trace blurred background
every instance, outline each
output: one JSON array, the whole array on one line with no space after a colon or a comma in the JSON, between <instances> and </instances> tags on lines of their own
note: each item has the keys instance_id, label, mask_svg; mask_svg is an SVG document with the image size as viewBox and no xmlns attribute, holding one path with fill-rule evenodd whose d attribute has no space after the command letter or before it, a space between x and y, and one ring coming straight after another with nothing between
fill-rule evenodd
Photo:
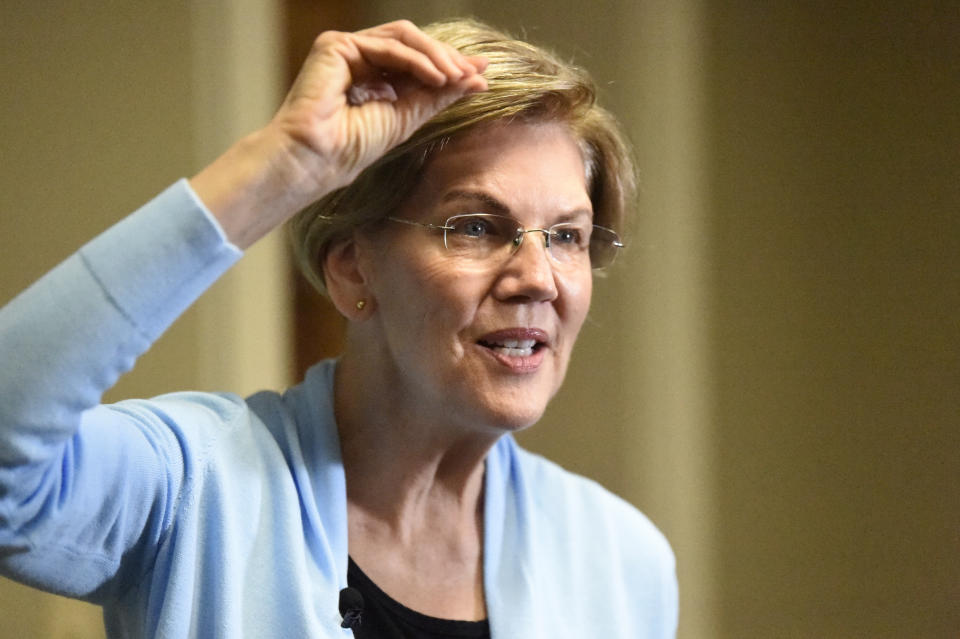
<instances>
[{"instance_id":1,"label":"blurred background","mask_svg":"<svg viewBox=\"0 0 960 639\"><path fill-rule=\"evenodd\" d=\"M603 101L624 122L635 145L642 191L625 258L601 281L566 384L542 422L521 437L523 444L605 484L641 508L670 538L678 557L681 598L680 638L960 637L960 57L960 10L956 2L777 2L689 0L524 1L174 0L163 2L5 0L0 7L0 303L5 302L93 235L181 176L189 176L239 136L266 122L318 31L349 30L403 16L421 23L452 15L474 15L552 48L593 71ZM248 391L291 384L310 361L336 351L343 325L294 275L281 233L260 244L175 325L107 399L191 388ZM0 580L0 638L102 638L98 609Z\"/></svg>"}]
</instances>

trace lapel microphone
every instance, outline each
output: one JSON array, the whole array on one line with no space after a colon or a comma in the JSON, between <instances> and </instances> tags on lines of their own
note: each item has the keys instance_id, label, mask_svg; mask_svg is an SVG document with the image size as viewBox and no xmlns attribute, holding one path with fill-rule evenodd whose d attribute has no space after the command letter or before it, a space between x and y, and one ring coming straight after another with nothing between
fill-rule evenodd
<instances>
[{"instance_id":1,"label":"lapel microphone","mask_svg":"<svg viewBox=\"0 0 960 639\"><path fill-rule=\"evenodd\" d=\"M339 594L339 611L342 617L341 627L353 629L361 624L364 605L363 597L359 590L352 587L348 587L341 590Z\"/></svg>"}]
</instances>

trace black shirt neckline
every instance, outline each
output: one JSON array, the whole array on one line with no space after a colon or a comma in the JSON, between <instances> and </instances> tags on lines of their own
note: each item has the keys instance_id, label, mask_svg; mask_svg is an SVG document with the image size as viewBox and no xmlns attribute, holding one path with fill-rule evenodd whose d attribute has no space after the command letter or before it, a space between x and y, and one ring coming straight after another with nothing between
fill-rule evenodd
<instances>
[{"instance_id":1,"label":"black shirt neckline","mask_svg":"<svg viewBox=\"0 0 960 639\"><path fill-rule=\"evenodd\" d=\"M383 632L385 628L395 629L394 636L410 637L410 639L431 639L445 637L480 639L490 637L488 620L474 621L466 621L445 619L429 616L409 608L398 602L378 587L349 556L348 561L348 585L358 589L364 597L364 609L360 626L354 632L356 637L362 638L367 635L363 630Z\"/></svg>"}]
</instances>

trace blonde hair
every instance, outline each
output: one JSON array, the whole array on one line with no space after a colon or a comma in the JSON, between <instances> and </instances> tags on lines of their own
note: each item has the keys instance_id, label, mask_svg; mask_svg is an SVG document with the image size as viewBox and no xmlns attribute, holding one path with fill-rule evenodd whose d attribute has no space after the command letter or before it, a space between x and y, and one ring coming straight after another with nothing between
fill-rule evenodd
<instances>
[{"instance_id":1,"label":"blonde hair","mask_svg":"<svg viewBox=\"0 0 960 639\"><path fill-rule=\"evenodd\" d=\"M422 29L429 35L454 47L466 55L481 55L490 61L484 74L489 90L465 97L432 118L406 140L363 171L352 183L331 193L299 212L288 224L297 261L305 276L321 293L325 293L323 262L330 245L353 234L354 230L375 223L392 214L410 194L428 160L453 137L494 121L559 122L569 127L583 154L595 223L621 232L628 204L632 204L635 188L633 163L619 125L609 112L596 104L595 84L585 70L562 61L552 53L470 18L438 22Z\"/></svg>"}]
</instances>

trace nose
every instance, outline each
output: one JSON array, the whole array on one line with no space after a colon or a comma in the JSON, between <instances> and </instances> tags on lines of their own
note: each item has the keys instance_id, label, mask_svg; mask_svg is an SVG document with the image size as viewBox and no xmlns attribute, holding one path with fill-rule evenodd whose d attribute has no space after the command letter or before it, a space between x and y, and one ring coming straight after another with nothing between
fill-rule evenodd
<instances>
[{"instance_id":1,"label":"nose","mask_svg":"<svg viewBox=\"0 0 960 639\"><path fill-rule=\"evenodd\" d=\"M535 229L530 229L518 235L514 243L516 247L510 257L504 265L498 283L498 292L502 298L525 302L530 301L551 301L557 298L558 292L556 277L547 246L548 237L545 232ZM528 233L533 233L532 237L525 239Z\"/></svg>"}]
</instances>

